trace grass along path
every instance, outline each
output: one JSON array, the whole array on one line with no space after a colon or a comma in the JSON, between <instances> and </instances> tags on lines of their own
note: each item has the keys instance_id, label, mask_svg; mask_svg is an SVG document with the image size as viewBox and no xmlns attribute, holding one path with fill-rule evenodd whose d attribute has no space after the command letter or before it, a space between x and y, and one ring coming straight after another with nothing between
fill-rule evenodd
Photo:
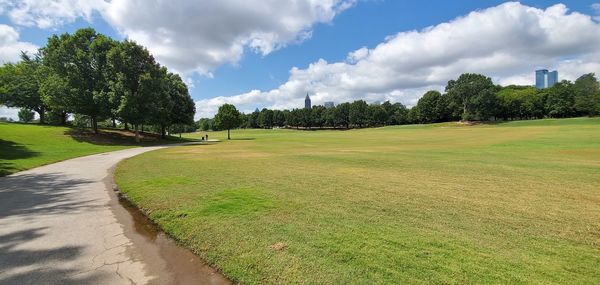
<instances>
[{"instance_id":1,"label":"grass along path","mask_svg":"<svg viewBox=\"0 0 600 285\"><path fill-rule=\"evenodd\" d=\"M101 130L101 134L93 135L87 131L66 127L0 122L0 177L16 172L51 163L71 158L122 149L141 146L153 145L180 141L176 139L167 141L150 138L140 144L136 144L128 132Z\"/></svg>"},{"instance_id":2,"label":"grass along path","mask_svg":"<svg viewBox=\"0 0 600 285\"><path fill-rule=\"evenodd\" d=\"M461 126L452 123L420 126L406 126L344 131L236 130L232 132L233 140L213 144L172 148L149 153L126 160L118 166L116 177L119 187L156 222L168 232L232 278L244 284L293 283L325 284L420 283L481 283L596 284L600 282L600 119L575 119L516 122L495 125ZM210 138L224 139L225 133L211 133Z\"/></svg>"}]
</instances>

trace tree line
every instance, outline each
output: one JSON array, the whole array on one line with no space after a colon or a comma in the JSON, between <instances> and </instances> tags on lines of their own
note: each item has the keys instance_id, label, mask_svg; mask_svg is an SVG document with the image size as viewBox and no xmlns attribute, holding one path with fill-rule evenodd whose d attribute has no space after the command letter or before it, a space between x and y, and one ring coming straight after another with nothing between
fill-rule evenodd
<instances>
[{"instance_id":1,"label":"tree line","mask_svg":"<svg viewBox=\"0 0 600 285\"><path fill-rule=\"evenodd\" d=\"M127 130L131 124L139 141L139 128L145 125L157 130L164 137L168 128L194 124L195 105L184 82L179 75L169 72L167 68L158 64L146 48L130 40L116 41L89 28L79 30L72 34L53 35L49 38L47 44L34 55L22 53L19 63L9 63L0 67L0 105L21 108L20 115L24 120L31 120L31 111L38 113L40 123L66 124L70 114L76 119L83 117L88 118L93 132L98 133L98 122L109 120L114 128L119 121Z\"/></svg>"},{"instance_id":2,"label":"tree line","mask_svg":"<svg viewBox=\"0 0 600 285\"><path fill-rule=\"evenodd\" d=\"M226 127L215 120L222 113L220 109L215 119L204 118L197 121L197 127L202 130L217 130L233 128L268 128L279 127L302 128L358 128L391 125L444 122L461 120L471 121L519 120L549 118L562 118L580 116L600 116L600 85L594 74L586 74L580 77L574 82L564 80L549 88L540 90L530 86L518 86L512 85L504 87L493 84L491 78L478 74L467 73L461 75L458 79L449 81L443 94L438 91L428 91L418 101L414 107L408 108L402 104L387 101L382 104L368 104L363 100L342 103L332 108L317 105L310 109L304 108L289 110L271 110L266 108L247 114L239 113L231 104L227 108L227 113L234 117L237 111L239 117L233 120Z\"/></svg>"}]
</instances>

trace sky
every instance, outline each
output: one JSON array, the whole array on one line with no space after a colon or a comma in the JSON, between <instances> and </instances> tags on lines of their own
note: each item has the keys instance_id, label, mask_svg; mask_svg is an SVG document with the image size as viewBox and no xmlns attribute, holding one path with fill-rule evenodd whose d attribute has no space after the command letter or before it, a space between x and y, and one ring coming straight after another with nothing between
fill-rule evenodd
<instances>
[{"instance_id":1,"label":"sky","mask_svg":"<svg viewBox=\"0 0 600 285\"><path fill-rule=\"evenodd\" d=\"M362 99L371 102L389 100L411 106L428 90L443 90L447 81L467 72L483 73L499 84L534 85L534 70L543 68L559 71L559 79L573 80L585 73L600 73L600 6L599 0L506 2L488 0L438 1L354 0L194 0L0 0L0 64L17 60L21 51L33 52L46 44L47 38L53 34L72 33L80 28L90 27L115 39L130 39L146 46L159 62L184 78L196 103L196 118L213 116L220 105L231 102L244 112L250 112L257 108L289 109L302 107L307 92L315 105L333 101L337 103ZM0 107L0 116L16 117L16 110Z\"/></svg>"}]
</instances>

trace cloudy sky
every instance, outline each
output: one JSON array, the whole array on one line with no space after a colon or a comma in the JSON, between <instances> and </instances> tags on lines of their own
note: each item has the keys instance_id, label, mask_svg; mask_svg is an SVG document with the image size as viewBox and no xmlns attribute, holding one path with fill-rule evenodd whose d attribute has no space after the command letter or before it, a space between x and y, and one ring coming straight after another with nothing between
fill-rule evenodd
<instances>
[{"instance_id":1,"label":"cloudy sky","mask_svg":"<svg viewBox=\"0 0 600 285\"><path fill-rule=\"evenodd\" d=\"M116 39L132 39L147 47L161 63L184 77L196 102L198 117L210 117L222 103L232 103L245 112L260 108L294 108L303 106L303 98L308 92L317 104L327 101L341 102L362 99L372 102L388 100L412 106L424 92L431 89L442 90L446 82L465 72L476 72L488 75L498 84L533 85L533 71L538 68L558 69L560 79L573 80L583 73L600 72L600 1L528 1L514 2L490 1L301 0L189 0L0 0L0 63L16 61L21 50L32 52L44 45L51 34L69 32L89 26ZM15 116L15 111L0 107L0 116Z\"/></svg>"}]
</instances>

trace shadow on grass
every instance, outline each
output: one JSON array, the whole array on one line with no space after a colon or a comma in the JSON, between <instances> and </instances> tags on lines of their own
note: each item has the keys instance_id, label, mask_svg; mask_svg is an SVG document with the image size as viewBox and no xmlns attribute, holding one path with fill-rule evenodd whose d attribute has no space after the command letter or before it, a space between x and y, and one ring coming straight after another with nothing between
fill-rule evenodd
<instances>
[{"instance_id":1,"label":"shadow on grass","mask_svg":"<svg viewBox=\"0 0 600 285\"><path fill-rule=\"evenodd\" d=\"M228 140L237 141L243 141L250 140L254 140L257 138L232 138ZM228 139L224 140L227 141L227 140Z\"/></svg>"},{"instance_id":2,"label":"shadow on grass","mask_svg":"<svg viewBox=\"0 0 600 285\"><path fill-rule=\"evenodd\" d=\"M181 138L170 136L163 140L159 134L140 132L140 143L135 142L135 134L129 131L113 129L107 130L99 130L99 134L94 134L91 130L72 128L65 131L65 135L72 137L75 141L89 143L97 145L107 145L130 146L150 146L189 142L197 142L197 139Z\"/></svg>"},{"instance_id":3,"label":"shadow on grass","mask_svg":"<svg viewBox=\"0 0 600 285\"><path fill-rule=\"evenodd\" d=\"M18 170L9 160L24 159L34 157L39 155L39 153L29 149L24 145L11 141L4 140L0 139L0 176L5 176Z\"/></svg>"}]
</instances>

